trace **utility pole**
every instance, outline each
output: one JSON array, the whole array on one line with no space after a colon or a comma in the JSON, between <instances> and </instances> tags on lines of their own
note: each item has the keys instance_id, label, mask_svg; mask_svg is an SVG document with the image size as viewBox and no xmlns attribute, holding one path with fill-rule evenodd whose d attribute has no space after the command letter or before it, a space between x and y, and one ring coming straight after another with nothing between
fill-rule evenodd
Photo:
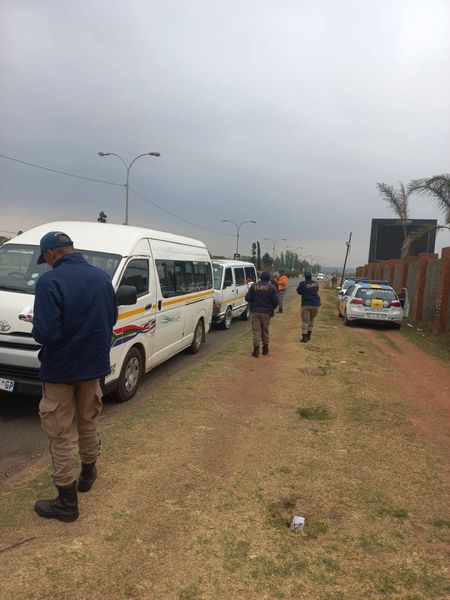
<instances>
[{"instance_id":1,"label":"utility pole","mask_svg":"<svg viewBox=\"0 0 450 600\"><path fill-rule=\"evenodd\" d=\"M342 287L344 280L347 261L350 250L351 244L352 232L350 232L348 241L344 242L346 243L346 252L343 269L341 279L340 287Z\"/></svg>"}]
</instances>

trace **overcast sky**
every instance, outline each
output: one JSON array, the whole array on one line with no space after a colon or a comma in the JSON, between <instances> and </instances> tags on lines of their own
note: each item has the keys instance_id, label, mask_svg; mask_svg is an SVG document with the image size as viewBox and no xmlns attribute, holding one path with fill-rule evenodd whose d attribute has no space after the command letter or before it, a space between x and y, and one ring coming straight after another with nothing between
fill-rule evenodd
<instances>
[{"instance_id":1,"label":"overcast sky","mask_svg":"<svg viewBox=\"0 0 450 600\"><path fill-rule=\"evenodd\" d=\"M234 252L234 228L221 219L256 220L257 225L243 225L242 236L247 239L288 238L287 246L303 246L301 253L317 256L328 266L341 265L348 233L354 231L350 265L364 264L367 260L371 218L393 216L374 188L377 181L393 183L450 171L450 0L126 0L0 0L1 137L0 153L71 173L123 183L125 169L118 159L97 157L97 151L116 152L128 160L143 152L160 151L161 159L144 157L133 165L130 185L152 201L193 223L225 234L213 233L170 216L139 197L130 196L130 223L187 235L205 241L213 253L229 255ZM0 159L0 230L15 231L48 221L64 219L94 220L102 208L113 223L124 220L124 189L61 176ZM439 216L429 203L412 197L412 217L433 218ZM449 236L439 235L438 246L450 244ZM249 254L250 244L243 239L239 250ZM264 251L271 245L262 241Z\"/></svg>"}]
</instances>

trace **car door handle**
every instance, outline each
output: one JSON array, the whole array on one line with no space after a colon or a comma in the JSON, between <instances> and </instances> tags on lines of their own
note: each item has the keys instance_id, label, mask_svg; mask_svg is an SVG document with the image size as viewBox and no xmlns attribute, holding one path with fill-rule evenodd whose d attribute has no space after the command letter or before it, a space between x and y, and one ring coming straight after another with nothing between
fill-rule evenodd
<instances>
[{"instance_id":1,"label":"car door handle","mask_svg":"<svg viewBox=\"0 0 450 600\"><path fill-rule=\"evenodd\" d=\"M160 299L158 302L158 310L161 310L162 306L162 302Z\"/></svg>"},{"instance_id":2,"label":"car door handle","mask_svg":"<svg viewBox=\"0 0 450 600\"><path fill-rule=\"evenodd\" d=\"M145 310L150 310L152 308L152 304L150 304L152 303L148 304L145 306Z\"/></svg>"}]
</instances>

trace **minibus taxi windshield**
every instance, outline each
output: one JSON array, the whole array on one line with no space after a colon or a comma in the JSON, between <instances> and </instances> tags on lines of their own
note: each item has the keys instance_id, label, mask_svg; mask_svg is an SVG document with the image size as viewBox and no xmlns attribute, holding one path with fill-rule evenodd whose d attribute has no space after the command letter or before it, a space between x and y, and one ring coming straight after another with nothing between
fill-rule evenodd
<instances>
[{"instance_id":1,"label":"minibus taxi windshield","mask_svg":"<svg viewBox=\"0 0 450 600\"><path fill-rule=\"evenodd\" d=\"M39 246L12 244L4 244L0 249L0 291L7 291L31 294L34 294L35 285L41 275L50 269L46 263L39 265L37 261L40 254L40 250ZM82 250L78 250L90 264L103 270L112 278L121 260L121 255Z\"/></svg>"}]
</instances>

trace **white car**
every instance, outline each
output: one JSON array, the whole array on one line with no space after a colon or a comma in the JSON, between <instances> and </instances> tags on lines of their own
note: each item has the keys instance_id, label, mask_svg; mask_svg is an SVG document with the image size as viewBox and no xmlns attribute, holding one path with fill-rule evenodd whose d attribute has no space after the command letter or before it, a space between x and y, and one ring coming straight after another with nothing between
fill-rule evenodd
<instances>
[{"instance_id":1,"label":"white car","mask_svg":"<svg viewBox=\"0 0 450 600\"><path fill-rule=\"evenodd\" d=\"M232 260L215 260L213 263L214 285L214 301L212 323L228 330L232 323L233 318L240 316L241 320L248 320L250 316L250 309L245 299L245 296L251 284L257 281L257 277L255 266L251 263Z\"/></svg>"},{"instance_id":2,"label":"white car","mask_svg":"<svg viewBox=\"0 0 450 600\"><path fill-rule=\"evenodd\" d=\"M395 290L388 283L378 282L363 281L352 284L345 292L341 291L338 308L339 316L343 317L346 325L350 325L352 322L360 320L392 323L395 328L400 328L404 317L404 310L401 302Z\"/></svg>"}]
</instances>

